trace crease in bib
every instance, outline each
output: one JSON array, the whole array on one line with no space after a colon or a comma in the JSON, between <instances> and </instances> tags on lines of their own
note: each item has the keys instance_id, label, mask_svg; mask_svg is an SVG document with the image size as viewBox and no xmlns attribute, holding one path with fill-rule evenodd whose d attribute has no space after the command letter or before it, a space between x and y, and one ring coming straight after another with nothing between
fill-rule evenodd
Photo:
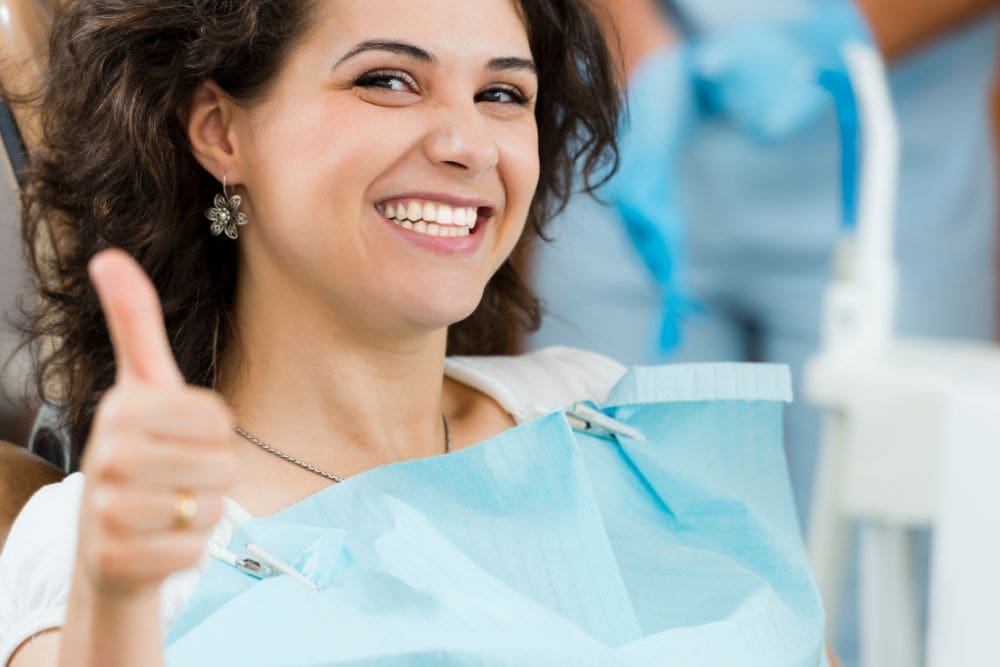
<instances>
[{"instance_id":1,"label":"crease in bib","mask_svg":"<svg viewBox=\"0 0 1000 667\"><path fill-rule=\"evenodd\" d=\"M476 446L444 456L384 466L331 486L275 515L249 521L234 533L229 549L257 542L311 582L309 587L286 575L257 580L222 562L213 563L166 639L168 664L269 665L606 665L691 664L824 666L822 609L796 527L782 448L781 406L790 396L785 368L728 365L633 370L620 380L605 406L587 405L644 436L644 441L609 432L573 432L565 414L557 411L518 426Z\"/></svg>"}]
</instances>

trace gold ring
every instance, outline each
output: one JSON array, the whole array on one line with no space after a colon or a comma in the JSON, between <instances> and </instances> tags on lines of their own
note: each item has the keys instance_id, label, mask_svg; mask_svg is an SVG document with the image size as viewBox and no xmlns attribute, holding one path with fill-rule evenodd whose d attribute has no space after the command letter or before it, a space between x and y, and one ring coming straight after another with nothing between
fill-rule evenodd
<instances>
[{"instance_id":1,"label":"gold ring","mask_svg":"<svg viewBox=\"0 0 1000 667\"><path fill-rule=\"evenodd\" d=\"M189 527L198 512L198 503L190 492L184 490L180 490L174 493L173 505L174 515L174 524L175 528L182 529Z\"/></svg>"}]
</instances>

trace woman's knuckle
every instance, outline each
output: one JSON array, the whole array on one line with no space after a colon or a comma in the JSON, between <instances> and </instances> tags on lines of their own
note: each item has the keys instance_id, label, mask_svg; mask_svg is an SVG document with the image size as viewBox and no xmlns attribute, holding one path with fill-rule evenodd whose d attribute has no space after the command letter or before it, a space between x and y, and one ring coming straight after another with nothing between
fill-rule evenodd
<instances>
[{"instance_id":1,"label":"woman's knuckle","mask_svg":"<svg viewBox=\"0 0 1000 667\"><path fill-rule=\"evenodd\" d=\"M100 401L97 411L97 417L94 422L98 427L107 430L124 430L128 428L132 420L134 409L134 398L129 397L120 388L111 388Z\"/></svg>"},{"instance_id":2,"label":"woman's knuckle","mask_svg":"<svg viewBox=\"0 0 1000 667\"><path fill-rule=\"evenodd\" d=\"M100 481L107 481L109 478L109 470L115 461L114 453L113 449L106 446L104 441L100 440L89 445L86 458L83 465L83 469L89 479Z\"/></svg>"},{"instance_id":3,"label":"woman's knuckle","mask_svg":"<svg viewBox=\"0 0 1000 667\"><path fill-rule=\"evenodd\" d=\"M104 488L99 487L92 492L90 506L88 510L92 515L102 529L114 531L117 528L115 515L120 504L116 498L116 494Z\"/></svg>"},{"instance_id":4,"label":"woman's knuckle","mask_svg":"<svg viewBox=\"0 0 1000 667\"><path fill-rule=\"evenodd\" d=\"M134 455L129 448L120 445L117 438L111 438L108 446L104 447L97 454L93 470L99 480L106 482L120 482L129 480L133 475L135 466Z\"/></svg>"}]
</instances>

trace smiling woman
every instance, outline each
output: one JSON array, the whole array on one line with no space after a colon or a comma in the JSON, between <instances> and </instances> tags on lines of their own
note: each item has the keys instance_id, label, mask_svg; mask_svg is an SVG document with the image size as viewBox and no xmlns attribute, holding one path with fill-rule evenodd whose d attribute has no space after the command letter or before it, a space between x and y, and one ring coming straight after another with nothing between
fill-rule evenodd
<instances>
[{"instance_id":1,"label":"smiling woman","mask_svg":"<svg viewBox=\"0 0 1000 667\"><path fill-rule=\"evenodd\" d=\"M38 389L58 416L75 473L29 500L0 555L0 665L317 664L651 664L669 656L684 664L817 665L822 657L822 615L794 523L781 447L780 403L788 398L787 376L779 368L626 369L601 356L564 348L506 358L518 333L537 325L541 308L517 266L580 176L594 186L616 161L617 90L598 22L581 0L191 0L74 0L57 15L42 106L45 138L26 175L23 221L40 299L26 322L27 341L38 353Z\"/></svg>"},{"instance_id":2,"label":"smiling woman","mask_svg":"<svg viewBox=\"0 0 1000 667\"><path fill-rule=\"evenodd\" d=\"M172 2L71 2L55 27L51 69L43 106L47 149L34 159L26 188L26 236L45 303L28 324L33 339L63 342L41 356L40 386L62 386L62 410L77 457L85 445L96 402L114 378L113 353L86 270L88 259L105 247L121 247L137 260L158 289L177 364L189 383L210 387L222 382L222 360L236 338L238 286L261 274L251 268L260 252L279 252L286 279L312 285L349 284L355 311L378 312L366 297L413 296L420 302L454 303L449 289L470 289L460 301L472 314L448 329L449 354L510 353L520 332L538 325L540 306L514 267L570 193L578 162L591 177L614 160L613 137L618 114L612 74L594 20L569 1L490 2L428 10L425 3L283 2L196 2L183 12ZM482 224L491 261L482 261L476 281L416 253L378 227L358 228L358 222L392 200L434 201L434 196L514 220L513 228ZM255 221L245 231L252 250L207 235L203 212L226 179ZM218 163L216 155L198 155L200 135L225 132L241 165ZM374 273L400 266L383 253L391 252L413 270L388 282ZM316 278L317 265L325 273L335 266L349 281ZM50 228L59 246L55 256L44 251ZM348 304L324 302L319 312L331 312ZM318 306L280 300L288 309ZM479 301L475 285L489 278ZM273 310L270 319L289 321Z\"/></svg>"}]
</instances>

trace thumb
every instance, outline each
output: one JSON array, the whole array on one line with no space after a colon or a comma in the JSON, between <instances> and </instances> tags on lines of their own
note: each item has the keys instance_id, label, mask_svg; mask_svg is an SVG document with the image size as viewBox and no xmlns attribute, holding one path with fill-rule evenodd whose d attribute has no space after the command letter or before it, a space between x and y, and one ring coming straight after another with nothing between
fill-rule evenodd
<instances>
[{"instance_id":1,"label":"thumb","mask_svg":"<svg viewBox=\"0 0 1000 667\"><path fill-rule=\"evenodd\" d=\"M183 377L176 364L168 342L160 302L153 284L140 266L123 250L111 249L97 254L89 264L90 277L96 289L108 326L114 349L117 368L117 382L132 379L159 386L179 386L184 384Z\"/></svg>"}]
</instances>

